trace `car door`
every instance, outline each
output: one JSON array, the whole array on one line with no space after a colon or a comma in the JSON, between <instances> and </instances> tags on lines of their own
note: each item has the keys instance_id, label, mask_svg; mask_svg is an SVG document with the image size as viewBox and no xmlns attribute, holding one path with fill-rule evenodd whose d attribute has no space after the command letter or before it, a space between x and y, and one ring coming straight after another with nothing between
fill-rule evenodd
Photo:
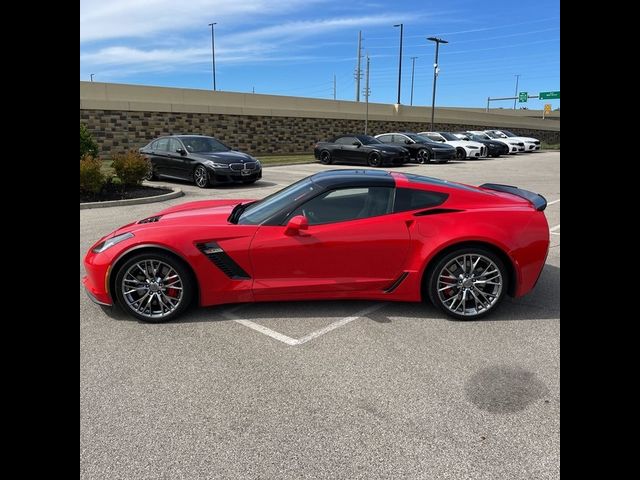
<instances>
[{"instance_id":1,"label":"car door","mask_svg":"<svg viewBox=\"0 0 640 480\"><path fill-rule=\"evenodd\" d=\"M178 154L178 149L184 149L184 147L178 139L174 138L170 138L169 140L167 156L167 170L171 172L170 175L185 179L192 179L193 160L190 160L187 155Z\"/></svg>"},{"instance_id":2,"label":"car door","mask_svg":"<svg viewBox=\"0 0 640 480\"><path fill-rule=\"evenodd\" d=\"M154 166L156 174L170 175L168 168L168 161L167 161L169 138L165 137L157 140L153 145L153 150L151 156L152 162Z\"/></svg>"},{"instance_id":3,"label":"car door","mask_svg":"<svg viewBox=\"0 0 640 480\"><path fill-rule=\"evenodd\" d=\"M254 271L253 293L256 299L307 298L309 294L328 295L362 291L382 291L390 286L402 273L409 249L409 232L403 214L391 214L395 191L393 187L354 187L326 191L308 201L290 213L282 225L264 225L259 228L252 242L250 255ZM309 223L309 228L292 234L288 233L286 222L297 215L304 215Z\"/></svg>"},{"instance_id":4,"label":"car door","mask_svg":"<svg viewBox=\"0 0 640 480\"><path fill-rule=\"evenodd\" d=\"M355 162L362 163L362 144L354 137L343 137L341 144L341 157L344 161L351 162Z\"/></svg>"}]
</instances>

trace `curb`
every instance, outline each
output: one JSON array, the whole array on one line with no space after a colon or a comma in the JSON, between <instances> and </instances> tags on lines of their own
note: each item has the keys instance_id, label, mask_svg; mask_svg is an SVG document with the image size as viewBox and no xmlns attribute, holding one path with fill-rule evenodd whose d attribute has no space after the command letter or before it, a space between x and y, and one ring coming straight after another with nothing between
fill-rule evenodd
<instances>
[{"instance_id":1,"label":"curb","mask_svg":"<svg viewBox=\"0 0 640 480\"><path fill-rule=\"evenodd\" d=\"M152 203L159 202L179 197L184 195L184 193L181 189L175 188L170 192L165 194L150 197L146 197L134 199L128 199L108 201L98 202L90 202L80 203L80 209L104 208L109 207L131 205Z\"/></svg>"},{"instance_id":2,"label":"curb","mask_svg":"<svg viewBox=\"0 0 640 480\"><path fill-rule=\"evenodd\" d=\"M320 162L316 160L312 161L304 161L292 163L280 163L266 164L262 164L263 168L275 167L293 165L300 165L318 163Z\"/></svg>"}]
</instances>

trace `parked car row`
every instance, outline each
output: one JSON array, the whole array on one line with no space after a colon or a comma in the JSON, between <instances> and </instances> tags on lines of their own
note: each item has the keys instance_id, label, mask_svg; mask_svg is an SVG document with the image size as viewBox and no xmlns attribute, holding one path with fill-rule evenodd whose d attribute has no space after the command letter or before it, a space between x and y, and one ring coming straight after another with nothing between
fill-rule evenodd
<instances>
[{"instance_id":1,"label":"parked car row","mask_svg":"<svg viewBox=\"0 0 640 480\"><path fill-rule=\"evenodd\" d=\"M476 159L490 156L495 158L501 155L540 150L540 141L534 138L517 136L511 132L504 130L484 130L486 131L436 132L392 132L379 134L374 137L366 135L343 135L328 141L317 142L314 146L314 157L326 165L334 163L359 163L374 167L395 166L412 161L419 163L445 163L452 159Z\"/></svg>"},{"instance_id":2,"label":"parked car row","mask_svg":"<svg viewBox=\"0 0 640 480\"><path fill-rule=\"evenodd\" d=\"M324 164L341 163L364 164L373 167L398 166L411 161L422 164L431 163L445 163L452 159L464 160L539 150L541 142L534 138L518 136L509 131L492 129L483 131L440 132L389 132L374 136L364 135L344 135L327 142L317 142L314 147L314 157ZM157 138L138 151L149 159L150 167L147 179L166 178L192 181L200 188L216 185L234 183L251 184L262 178L262 167L259 160L246 153L234 150L213 137L198 135L171 135Z\"/></svg>"}]
</instances>

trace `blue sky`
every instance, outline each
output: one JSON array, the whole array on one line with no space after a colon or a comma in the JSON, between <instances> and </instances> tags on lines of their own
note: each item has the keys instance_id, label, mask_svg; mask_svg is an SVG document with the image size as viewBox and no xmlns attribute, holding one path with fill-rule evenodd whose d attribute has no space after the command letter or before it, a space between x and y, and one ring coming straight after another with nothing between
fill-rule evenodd
<instances>
[{"instance_id":1,"label":"blue sky","mask_svg":"<svg viewBox=\"0 0 640 480\"><path fill-rule=\"evenodd\" d=\"M358 0L191 0L187 2L172 0L80 0L80 80L88 80L93 72L95 81L206 89L212 89L210 22L215 22L216 78L218 90L274 94L333 99L333 75L337 80L337 99L355 99L355 71L358 30L362 30L364 53L370 56L370 102L395 103L397 96L399 30L393 24L404 23L401 103L409 105L411 90L411 58L415 55L414 105L430 105L433 78L434 44L425 40L427 36L439 36L451 42L440 47L437 104L441 106L483 107L488 97L513 96L515 89L515 74L520 74L519 90L531 93L560 90L559 0L496 0L476 1L454 0L445 2L409 0L392 1ZM559 108L559 101L532 100L526 106L541 109L545 102ZM492 107L512 108L513 102L492 102Z\"/></svg>"}]
</instances>

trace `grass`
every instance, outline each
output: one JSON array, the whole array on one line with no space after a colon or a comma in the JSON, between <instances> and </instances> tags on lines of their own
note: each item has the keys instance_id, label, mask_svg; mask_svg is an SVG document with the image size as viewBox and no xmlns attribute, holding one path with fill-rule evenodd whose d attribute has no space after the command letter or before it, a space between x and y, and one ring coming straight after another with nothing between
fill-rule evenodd
<instances>
[{"instance_id":1,"label":"grass","mask_svg":"<svg viewBox=\"0 0 640 480\"><path fill-rule=\"evenodd\" d=\"M549 144L545 142L541 142L541 149L543 150L548 149L552 149L559 150L560 148L560 144Z\"/></svg>"}]
</instances>

